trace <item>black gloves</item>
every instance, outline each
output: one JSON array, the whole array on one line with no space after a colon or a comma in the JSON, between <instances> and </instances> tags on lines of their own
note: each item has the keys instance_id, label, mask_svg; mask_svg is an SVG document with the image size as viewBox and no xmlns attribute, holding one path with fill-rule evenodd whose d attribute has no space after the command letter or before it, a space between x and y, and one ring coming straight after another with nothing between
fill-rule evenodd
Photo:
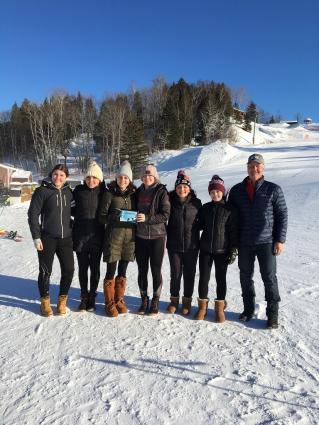
<instances>
[{"instance_id":1,"label":"black gloves","mask_svg":"<svg viewBox=\"0 0 319 425\"><path fill-rule=\"evenodd\" d=\"M227 258L227 263L229 264L233 264L236 259L237 255L238 255L238 251L237 248L231 248L231 249Z\"/></svg>"}]
</instances>

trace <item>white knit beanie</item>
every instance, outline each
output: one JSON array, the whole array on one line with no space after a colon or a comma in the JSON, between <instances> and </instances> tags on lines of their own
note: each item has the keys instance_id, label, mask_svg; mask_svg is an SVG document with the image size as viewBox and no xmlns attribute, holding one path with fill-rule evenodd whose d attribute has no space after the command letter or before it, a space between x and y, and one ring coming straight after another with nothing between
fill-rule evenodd
<instances>
[{"instance_id":1,"label":"white knit beanie","mask_svg":"<svg viewBox=\"0 0 319 425\"><path fill-rule=\"evenodd\" d=\"M93 161L89 163L86 174L85 173L85 178L88 177L93 177L97 178L101 183L103 180L103 174L101 169L98 164L94 161Z\"/></svg>"},{"instance_id":2,"label":"white knit beanie","mask_svg":"<svg viewBox=\"0 0 319 425\"><path fill-rule=\"evenodd\" d=\"M131 166L129 162L130 161L125 160L121 165L118 174L117 172L117 177L120 176L127 176L132 183L133 179L133 178Z\"/></svg>"},{"instance_id":3,"label":"white knit beanie","mask_svg":"<svg viewBox=\"0 0 319 425\"><path fill-rule=\"evenodd\" d=\"M156 182L158 182L160 181L157 169L156 168L153 164L148 164L144 169L142 176L142 180L144 175L151 175L155 177Z\"/></svg>"}]
</instances>

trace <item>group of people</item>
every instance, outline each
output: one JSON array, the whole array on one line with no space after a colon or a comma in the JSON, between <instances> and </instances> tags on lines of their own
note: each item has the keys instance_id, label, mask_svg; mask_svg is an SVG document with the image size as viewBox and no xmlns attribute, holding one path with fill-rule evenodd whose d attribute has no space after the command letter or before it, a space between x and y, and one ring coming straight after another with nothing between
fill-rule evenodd
<instances>
[{"instance_id":1,"label":"group of people","mask_svg":"<svg viewBox=\"0 0 319 425\"><path fill-rule=\"evenodd\" d=\"M243 181L231 188L227 200L224 180L214 174L208 185L208 191L211 201L203 205L193 189L189 178L183 169L178 172L174 190L168 192L165 185L161 183L156 167L152 163L144 167L141 177L142 183L138 188L134 186L132 170L128 160L122 163L114 181L105 186L102 170L95 161L90 163L84 177L84 183L75 187L73 193L67 183L68 169L60 163L54 167L49 176L33 194L28 213L29 224L33 240L38 253L39 265L38 285L41 299L41 314L50 317L53 313L50 301L49 285L54 255L58 257L61 269L60 289L57 304L57 315L66 315L67 298L74 272L73 249L77 256L81 292L80 311L94 311L96 295L99 282L101 256L106 264L106 273L103 284L106 315L112 318L128 311L124 297L126 288L128 264L136 259L138 270L138 283L141 299L137 314L157 315L159 308L159 303L163 282L161 270L166 247L170 264L170 301L166 312L173 314L179 311L185 316L190 314L195 283L196 266L199 257L198 306L195 316L196 321L206 318L208 307L208 292L212 266L214 263L216 284L215 317L216 322L223 322L225 318L227 284L226 277L228 265L238 259L244 309L238 319L246 322L253 318L255 308L254 261L257 256L264 285L267 304L267 328L278 328L278 304L280 300L276 271L276 256L283 251L287 227L287 209L283 193L279 186L264 179L264 160L261 154L253 154L248 159L247 167L248 175ZM148 294L148 272L150 266L153 284L151 301ZM184 283L182 299L180 299L182 278Z\"/></svg>"}]
</instances>

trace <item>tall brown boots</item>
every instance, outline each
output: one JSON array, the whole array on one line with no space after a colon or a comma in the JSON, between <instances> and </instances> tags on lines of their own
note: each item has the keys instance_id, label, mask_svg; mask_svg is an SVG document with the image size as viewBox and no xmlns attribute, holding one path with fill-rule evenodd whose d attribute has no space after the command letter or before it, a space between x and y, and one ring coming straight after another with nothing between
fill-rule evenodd
<instances>
[{"instance_id":1,"label":"tall brown boots","mask_svg":"<svg viewBox=\"0 0 319 425\"><path fill-rule=\"evenodd\" d=\"M41 298L41 304L40 309L42 317L43 316L48 317L52 315L53 315L53 311L50 304L50 297L48 296L46 296Z\"/></svg>"},{"instance_id":2,"label":"tall brown boots","mask_svg":"<svg viewBox=\"0 0 319 425\"><path fill-rule=\"evenodd\" d=\"M202 299L198 298L198 310L195 315L195 320L202 320L206 317L207 313L208 305L208 299Z\"/></svg>"},{"instance_id":3,"label":"tall brown boots","mask_svg":"<svg viewBox=\"0 0 319 425\"><path fill-rule=\"evenodd\" d=\"M218 323L223 323L225 320L225 316L224 311L226 306L225 305L225 301L223 300L219 300L215 299L215 321Z\"/></svg>"},{"instance_id":4,"label":"tall brown boots","mask_svg":"<svg viewBox=\"0 0 319 425\"><path fill-rule=\"evenodd\" d=\"M112 279L104 279L104 285L103 285L105 301L105 308L107 316L112 317L117 317L118 313L114 299L115 297L115 280L114 278Z\"/></svg>"},{"instance_id":5,"label":"tall brown boots","mask_svg":"<svg viewBox=\"0 0 319 425\"><path fill-rule=\"evenodd\" d=\"M124 314L128 312L128 310L125 304L124 297L126 285L126 278L124 277L117 276L115 279L115 294L114 299L116 306L116 308L119 314Z\"/></svg>"}]
</instances>

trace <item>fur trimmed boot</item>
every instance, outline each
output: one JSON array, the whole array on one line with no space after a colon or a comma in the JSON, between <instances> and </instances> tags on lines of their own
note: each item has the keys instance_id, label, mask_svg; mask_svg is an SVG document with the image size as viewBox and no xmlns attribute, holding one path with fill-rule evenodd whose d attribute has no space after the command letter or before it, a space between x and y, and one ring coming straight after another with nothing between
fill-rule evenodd
<instances>
[{"instance_id":1,"label":"fur trimmed boot","mask_svg":"<svg viewBox=\"0 0 319 425\"><path fill-rule=\"evenodd\" d=\"M223 300L219 300L215 299L215 321L218 323L223 323L225 320L225 316L224 312L225 308L225 301Z\"/></svg>"},{"instance_id":2,"label":"fur trimmed boot","mask_svg":"<svg viewBox=\"0 0 319 425\"><path fill-rule=\"evenodd\" d=\"M106 313L108 317L117 317L118 313L114 299L115 295L115 280L114 278L112 279L104 279L103 288L104 289L105 307Z\"/></svg>"},{"instance_id":3,"label":"fur trimmed boot","mask_svg":"<svg viewBox=\"0 0 319 425\"><path fill-rule=\"evenodd\" d=\"M202 299L198 298L198 310L195 315L194 319L197 320L204 320L205 316L206 318L208 307L208 299Z\"/></svg>"},{"instance_id":4,"label":"fur trimmed boot","mask_svg":"<svg viewBox=\"0 0 319 425\"><path fill-rule=\"evenodd\" d=\"M171 314L175 314L173 313L177 312L179 303L179 297L172 297L171 295L170 299L170 303L167 308L167 312Z\"/></svg>"},{"instance_id":5,"label":"fur trimmed boot","mask_svg":"<svg viewBox=\"0 0 319 425\"><path fill-rule=\"evenodd\" d=\"M146 314L148 312L149 302L149 297L145 294L141 294L141 304L137 312L137 314L142 315Z\"/></svg>"},{"instance_id":6,"label":"fur trimmed boot","mask_svg":"<svg viewBox=\"0 0 319 425\"><path fill-rule=\"evenodd\" d=\"M183 295L182 300L182 307L181 314L185 316L189 315L191 311L191 306L192 298L190 297L184 297Z\"/></svg>"},{"instance_id":7,"label":"fur trimmed boot","mask_svg":"<svg viewBox=\"0 0 319 425\"><path fill-rule=\"evenodd\" d=\"M68 296L66 295L61 295L58 297L57 308L57 315L65 315L67 312L67 305L66 307Z\"/></svg>"},{"instance_id":8,"label":"fur trimmed boot","mask_svg":"<svg viewBox=\"0 0 319 425\"><path fill-rule=\"evenodd\" d=\"M126 287L126 283L127 279L124 277L117 276L115 279L115 295L114 299L118 313L120 314L124 314L128 312L128 310L125 304L124 297Z\"/></svg>"},{"instance_id":9,"label":"fur trimmed boot","mask_svg":"<svg viewBox=\"0 0 319 425\"><path fill-rule=\"evenodd\" d=\"M52 315L53 315L53 311L50 304L50 298L49 296L45 296L40 299L41 300L41 304L40 309L42 317L43 316L48 317Z\"/></svg>"}]
</instances>

